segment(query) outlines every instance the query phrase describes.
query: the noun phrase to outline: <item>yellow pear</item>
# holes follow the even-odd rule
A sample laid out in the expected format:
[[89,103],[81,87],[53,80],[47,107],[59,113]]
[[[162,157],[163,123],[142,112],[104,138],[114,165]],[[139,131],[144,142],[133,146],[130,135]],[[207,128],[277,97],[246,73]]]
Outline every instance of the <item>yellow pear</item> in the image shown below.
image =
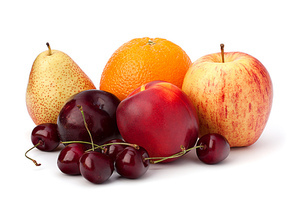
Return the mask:
[[58,115],[65,101],[71,96],[79,92],[90,89],[97,89],[89,78],[71,58],[66,54],[57,50],[51,50],[50,45],[47,43],[48,50],[45,51],[39,54],[33,63],[29,78],[26,95],[26,103],[29,114],[36,125],[43,123],[56,123]]

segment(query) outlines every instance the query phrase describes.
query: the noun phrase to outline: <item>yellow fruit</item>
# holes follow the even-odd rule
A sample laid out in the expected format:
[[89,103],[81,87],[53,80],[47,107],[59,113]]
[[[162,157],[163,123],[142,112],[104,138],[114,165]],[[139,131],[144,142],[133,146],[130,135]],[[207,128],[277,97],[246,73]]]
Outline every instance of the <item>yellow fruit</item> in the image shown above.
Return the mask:
[[38,55],[34,62],[30,73],[26,95],[26,103],[29,114],[36,125],[43,123],[56,123],[58,115],[63,105],[68,98],[73,95],[84,90],[92,89],[96,88],[90,79],[68,55],[60,51],[51,49],[47,42],[48,50],[43,52]]

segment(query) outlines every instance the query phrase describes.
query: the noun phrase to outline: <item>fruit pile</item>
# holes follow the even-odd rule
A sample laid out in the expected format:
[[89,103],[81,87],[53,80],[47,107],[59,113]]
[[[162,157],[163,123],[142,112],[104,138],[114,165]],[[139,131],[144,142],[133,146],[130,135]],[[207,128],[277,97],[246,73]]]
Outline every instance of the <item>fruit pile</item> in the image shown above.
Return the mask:
[[96,89],[92,82],[71,58],[63,52],[51,49],[47,42],[48,50],[38,55],[32,66],[27,89],[26,101],[29,114],[36,125],[32,132],[31,137],[34,146],[25,153],[26,158],[32,160],[38,167],[39,163],[26,154],[34,148],[44,151],[54,151],[59,145],[64,146],[57,159],[58,168],[65,174],[75,175],[80,174],[92,183],[104,183],[115,171],[121,176],[132,179],[138,178],[145,174],[150,164],[171,162],[181,157],[191,150],[195,150],[198,158],[206,164],[216,164],[227,158],[231,147],[242,146],[248,146],[256,142],[265,127],[271,108],[273,94],[270,76],[264,66],[252,56],[239,52],[224,53],[224,45],[221,45],[221,52],[205,56],[192,63],[185,51],[175,44],[165,39],[136,38],[126,43],[114,52],[103,71],[100,83],[100,90]]
[[[195,147],[189,149],[185,149],[184,146],[181,146],[181,151],[177,154],[166,157],[149,157],[148,153],[144,148],[137,145],[124,142],[122,139],[113,139],[101,145],[95,145],[93,142],[91,133],[89,132],[92,142],[80,141],[73,141],[61,142],[66,145],[60,152],[57,161],[57,165],[61,172],[70,175],[81,175],[90,182],[97,184],[103,183],[110,178],[116,168],[117,173],[125,178],[134,179],[138,178],[145,174],[149,167],[150,163],[153,164],[164,161],[177,158],[185,154],[192,149],[196,149],[196,154],[201,161],[207,164],[215,164],[221,162],[229,155],[230,147],[227,141],[222,135],[216,134],[209,134],[205,135],[199,139]],[[57,126],[56,124],[48,123],[43,123],[34,128],[31,135],[32,142],[35,147],[43,151],[53,151],[60,143]],[[85,121],[85,128],[89,131],[85,118],[82,106],[78,106]],[[36,166],[42,165],[35,160],[27,156],[27,154],[32,148],[25,153],[27,158],[33,161]],[[92,146],[89,150],[86,145],[90,145]]]

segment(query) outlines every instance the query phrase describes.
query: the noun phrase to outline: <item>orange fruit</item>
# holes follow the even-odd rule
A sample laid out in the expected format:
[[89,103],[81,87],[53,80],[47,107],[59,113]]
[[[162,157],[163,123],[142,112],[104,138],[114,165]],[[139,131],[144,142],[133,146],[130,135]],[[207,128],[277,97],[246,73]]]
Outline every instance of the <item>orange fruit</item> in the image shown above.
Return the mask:
[[114,94],[121,100],[125,99],[131,92],[142,85],[155,80],[160,80],[169,82],[181,88],[182,86],[184,77],[189,67],[192,63],[189,57],[181,47],[165,39],[159,38],[151,38],[146,37],[142,38],[136,38],[124,44],[115,51],[107,63],[102,73],[100,83],[100,89]]

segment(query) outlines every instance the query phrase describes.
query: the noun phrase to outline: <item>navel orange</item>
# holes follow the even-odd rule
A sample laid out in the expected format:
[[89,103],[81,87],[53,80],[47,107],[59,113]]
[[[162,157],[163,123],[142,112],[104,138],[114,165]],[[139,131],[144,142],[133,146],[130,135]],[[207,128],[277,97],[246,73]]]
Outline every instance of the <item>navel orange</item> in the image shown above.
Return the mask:
[[165,39],[159,38],[151,38],[146,37],[142,38],[136,38],[124,44],[115,51],[107,63],[102,73],[100,83],[100,89],[114,94],[121,100],[125,99],[130,93],[140,86],[154,80],[161,80],[169,82],[181,88],[182,88],[183,79],[189,67],[192,63],[189,57],[181,47]]

